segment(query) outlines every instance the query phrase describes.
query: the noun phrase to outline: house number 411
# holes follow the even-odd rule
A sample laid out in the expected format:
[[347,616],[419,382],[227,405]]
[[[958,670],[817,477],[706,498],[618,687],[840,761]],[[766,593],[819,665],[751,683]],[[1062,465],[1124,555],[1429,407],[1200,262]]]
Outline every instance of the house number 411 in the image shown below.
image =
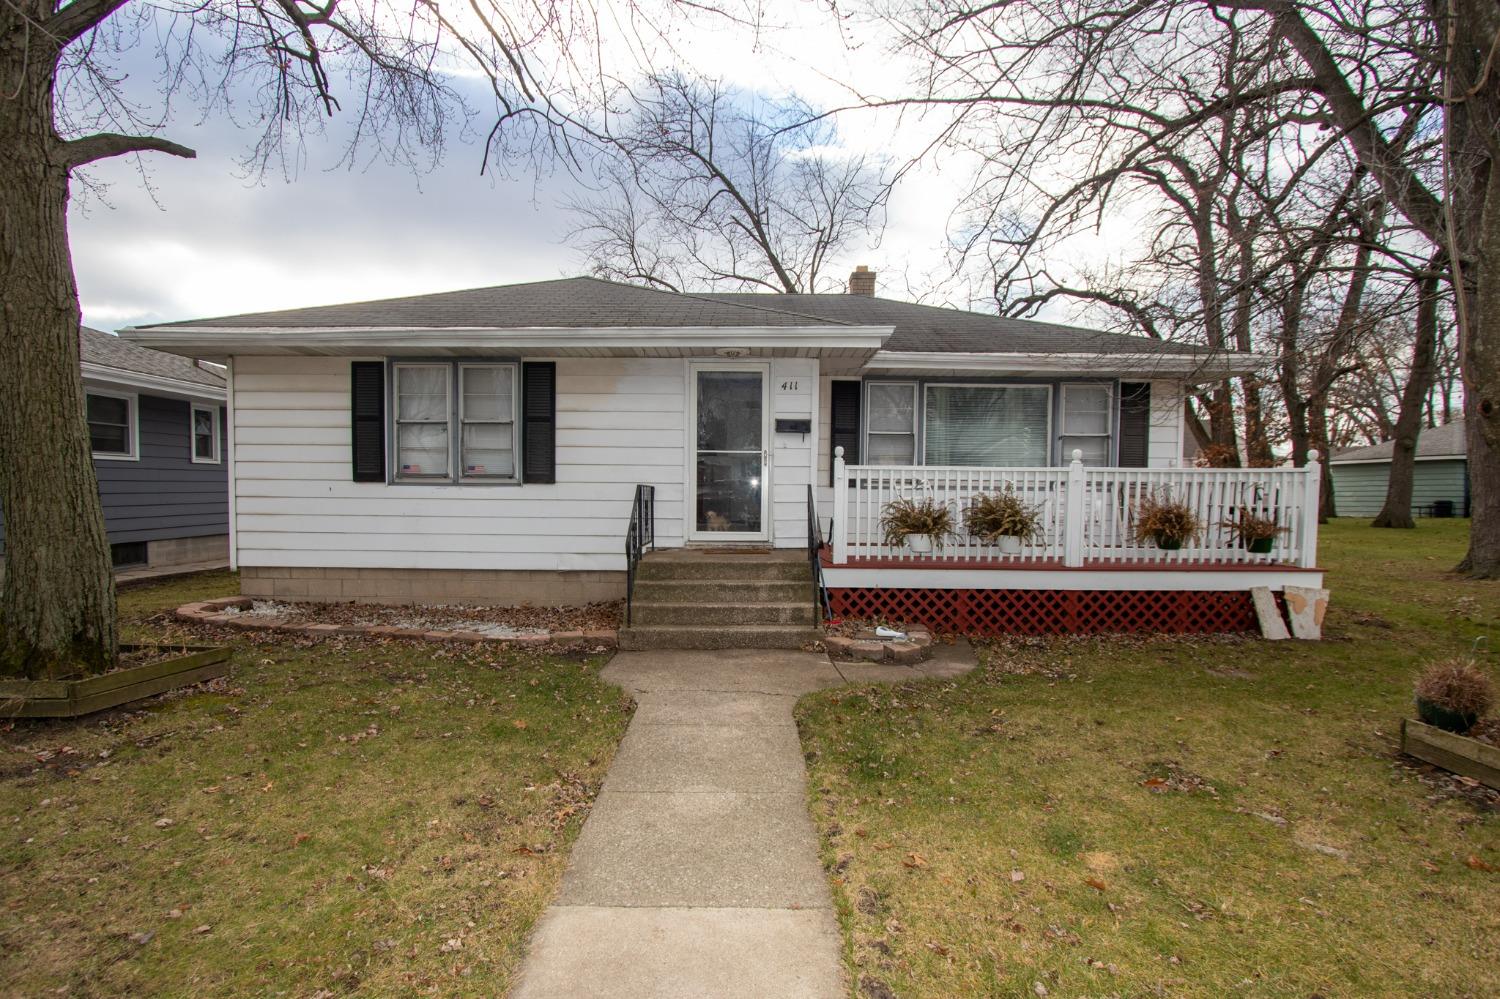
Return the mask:
[[789,380],[782,383],[779,389],[784,392],[792,392],[800,390],[800,383],[795,380]]

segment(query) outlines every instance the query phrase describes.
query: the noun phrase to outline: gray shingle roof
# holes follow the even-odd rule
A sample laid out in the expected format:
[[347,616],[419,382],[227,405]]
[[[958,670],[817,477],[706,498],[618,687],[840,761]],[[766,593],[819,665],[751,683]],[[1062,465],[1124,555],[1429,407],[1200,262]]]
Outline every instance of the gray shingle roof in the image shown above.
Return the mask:
[[373,301],[167,323],[141,328],[160,329],[187,326],[210,329],[322,327],[344,329],[479,327],[504,328],[736,327],[829,325],[844,326],[894,326],[885,350],[918,352],[1037,353],[1069,352],[1198,355],[1208,353],[1203,348],[1044,322],[1022,320],[880,298],[844,294],[676,293],[587,277],[580,277]]
[[161,324],[147,328],[195,327],[233,329],[251,327],[293,328],[298,327],[362,328],[399,327],[428,328],[460,327],[529,328],[692,327],[794,326],[825,325],[829,320],[761,306],[752,302],[736,303],[584,277],[473,289],[425,295]]
[[86,327],[80,327],[80,353],[82,361],[124,371],[170,378],[222,389],[225,385],[224,378],[199,366],[191,359],[161,352],[127,342],[112,334]]
[[[1445,425],[1421,431],[1418,436],[1417,456],[1423,458],[1452,457],[1466,457],[1465,423],[1462,419]],[[1332,463],[1391,460],[1394,442],[1387,441],[1373,445],[1349,449],[1335,454],[1331,459]]]

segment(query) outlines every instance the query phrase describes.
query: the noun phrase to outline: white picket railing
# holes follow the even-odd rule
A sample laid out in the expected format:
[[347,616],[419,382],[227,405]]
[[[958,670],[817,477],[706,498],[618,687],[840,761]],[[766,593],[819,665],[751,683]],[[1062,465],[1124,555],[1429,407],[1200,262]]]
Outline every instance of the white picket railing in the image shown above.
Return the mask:
[[[1138,564],[1161,568],[1177,564],[1270,564],[1315,567],[1321,473],[1316,451],[1304,468],[1086,468],[1075,451],[1071,465],[1061,468],[1012,468],[845,465],[841,447],[835,452],[832,545],[835,566],[859,559],[1010,565],[1042,563],[1072,567],[1099,564]],[[1039,513],[1039,531],[1017,554],[1005,554],[963,531],[963,513],[974,496],[1008,489]],[[920,499],[929,497],[951,509],[956,534],[931,554],[914,554],[903,545],[886,545],[880,520],[888,504],[899,498]],[[1194,511],[1200,532],[1174,551],[1136,538],[1135,517],[1141,500],[1151,495],[1183,502]],[[1250,553],[1241,543],[1232,523],[1246,510],[1281,527],[1269,554]]]

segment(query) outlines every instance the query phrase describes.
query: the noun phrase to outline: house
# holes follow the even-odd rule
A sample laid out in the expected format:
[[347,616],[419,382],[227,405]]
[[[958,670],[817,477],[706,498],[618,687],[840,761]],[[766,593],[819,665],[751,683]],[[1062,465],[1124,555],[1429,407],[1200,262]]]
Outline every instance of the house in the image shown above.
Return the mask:
[[[1416,516],[1469,516],[1470,494],[1464,421],[1459,420],[1442,426],[1424,429],[1418,436],[1413,477],[1412,508]],[[1337,512],[1342,516],[1373,517],[1380,513],[1386,497],[1394,442],[1388,441],[1373,445],[1348,449],[1331,456],[1329,463]]]
[[[80,358],[95,469],[114,563],[117,570],[186,568],[228,564],[228,465],[226,457],[226,383],[222,374],[190,359],[145,348],[108,333],[84,327],[80,329]],[[4,537],[0,519],[0,547]]]
[[[752,598],[778,604],[755,611],[765,644],[795,641],[815,568],[837,613],[927,617],[938,624],[1040,630],[1183,629],[1249,626],[1249,587],[1321,582],[1314,560],[1316,502],[1307,513],[1308,477],[1302,469],[1213,470],[1183,467],[1185,389],[1196,380],[1241,372],[1260,363],[1254,356],[877,298],[871,271],[858,270],[847,294],[683,294],[583,278],[154,325],[125,331],[134,343],[228,365],[231,424],[231,552],[247,595],[327,600],[575,603],[649,592],[662,643],[725,641],[714,615],[741,613]],[[1010,482],[1045,515],[1046,529],[1018,555],[1003,555],[968,538],[921,560],[881,543],[880,507],[895,495],[936,494],[959,511],[972,493]],[[1149,491],[1169,491],[1194,505],[1205,528],[1200,542],[1175,552],[1157,551],[1129,536],[1135,502]],[[1272,555],[1249,555],[1220,522],[1253,504],[1286,526]],[[810,532],[828,541],[819,565],[809,558]],[[971,614],[998,601],[1013,611]],[[745,583],[740,587],[693,585],[693,580]]]

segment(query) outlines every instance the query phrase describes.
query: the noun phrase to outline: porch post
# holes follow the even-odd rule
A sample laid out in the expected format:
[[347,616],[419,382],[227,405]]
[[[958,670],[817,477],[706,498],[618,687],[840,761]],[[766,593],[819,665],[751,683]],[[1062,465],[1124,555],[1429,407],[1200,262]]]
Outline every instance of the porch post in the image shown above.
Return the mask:
[[1068,567],[1081,567],[1084,561],[1085,475],[1081,449],[1074,449],[1068,470],[1064,528],[1064,564]]
[[1319,530],[1321,475],[1320,453],[1314,448],[1308,452],[1308,460],[1303,470],[1305,477],[1302,516],[1303,520],[1302,535],[1302,547],[1299,564],[1306,568],[1315,568],[1317,564],[1317,549]]
[[833,504],[833,521],[831,528],[833,551],[833,563],[837,565],[845,564],[847,560],[848,498],[846,464],[844,458],[844,448],[840,446],[834,449],[833,485],[834,489]]

